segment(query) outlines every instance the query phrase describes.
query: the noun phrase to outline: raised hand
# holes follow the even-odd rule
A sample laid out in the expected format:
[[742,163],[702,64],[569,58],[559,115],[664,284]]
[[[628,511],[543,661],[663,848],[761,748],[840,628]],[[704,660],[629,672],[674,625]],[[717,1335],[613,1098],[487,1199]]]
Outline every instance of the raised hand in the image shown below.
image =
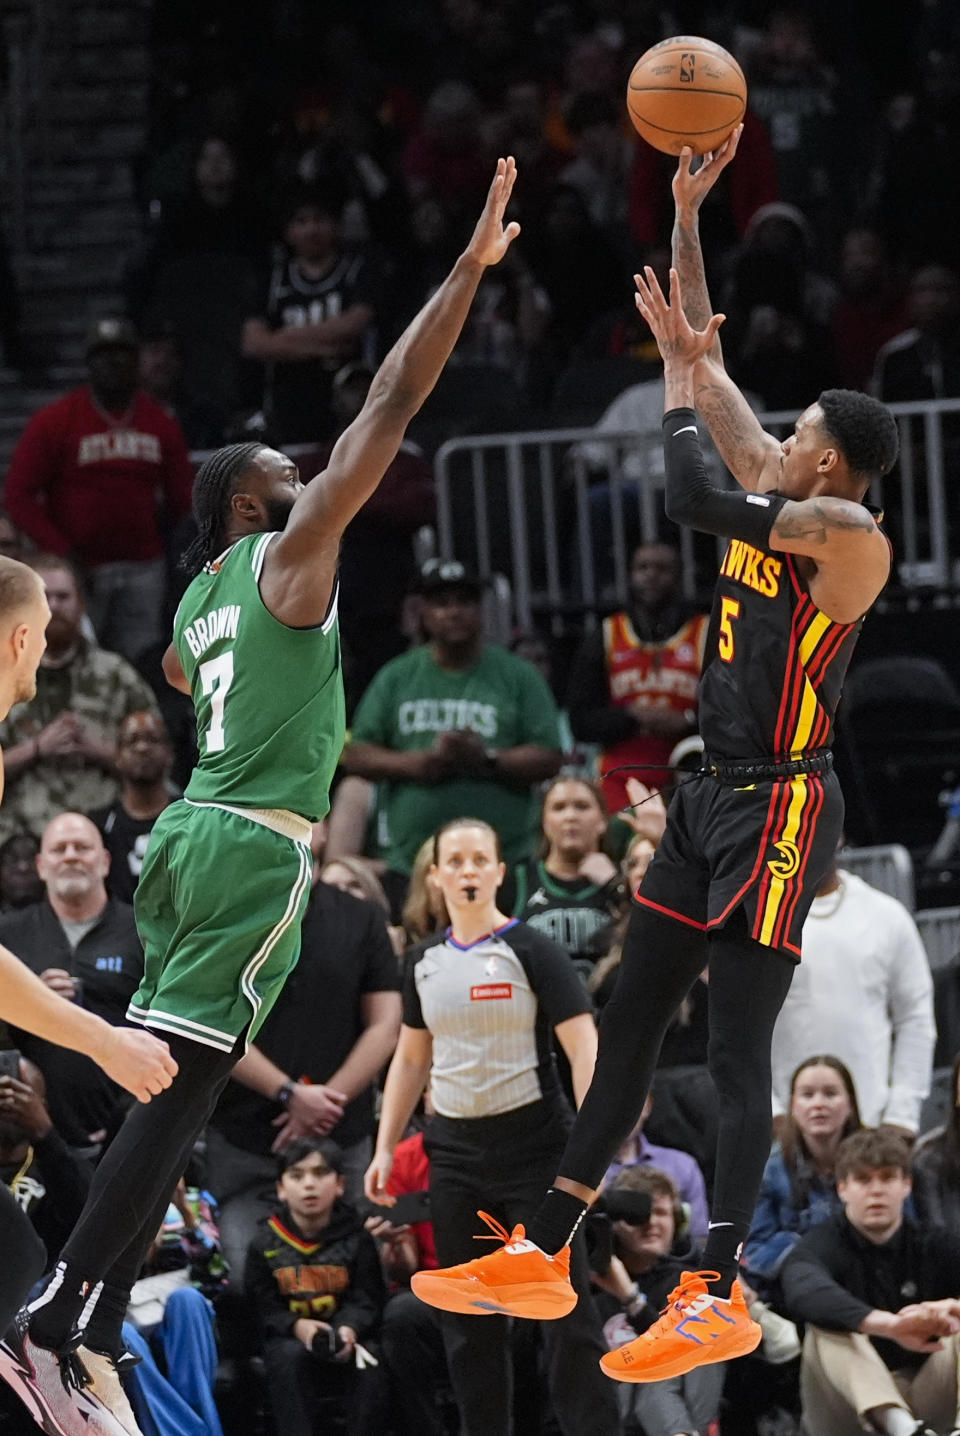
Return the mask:
[[680,150],[678,168],[671,182],[676,208],[698,210],[704,198],[736,153],[743,128],[742,124],[736,127],[724,143],[715,151],[702,155],[699,167],[693,170],[693,162],[695,157],[691,148],[686,146]]
[[486,266],[498,263],[506,253],[510,245],[520,232],[520,225],[514,221],[503,227],[503,216],[512,192],[516,177],[516,165],[513,157],[498,159],[496,172],[486,199],[485,206],[466,250],[467,255]]
[[655,337],[665,364],[675,361],[692,367],[711,347],[720,325],[724,322],[725,315],[712,315],[703,330],[693,330],[683,311],[679,279],[676,269],[671,268],[669,303],[664,296],[653,269],[645,265],[644,275],[636,274],[634,278],[637,287],[636,304]]

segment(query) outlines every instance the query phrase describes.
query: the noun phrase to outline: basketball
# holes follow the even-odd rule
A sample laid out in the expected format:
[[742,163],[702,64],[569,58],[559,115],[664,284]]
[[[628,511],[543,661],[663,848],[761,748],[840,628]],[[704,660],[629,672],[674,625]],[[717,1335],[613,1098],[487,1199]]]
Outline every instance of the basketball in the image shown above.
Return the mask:
[[684,145],[700,155],[718,148],[742,119],[745,111],[747,90],[745,77],[735,58],[715,42],[696,36],[677,36],[661,41],[646,51],[632,68],[627,90],[627,106],[633,124],[643,139],[660,151],[676,155]]

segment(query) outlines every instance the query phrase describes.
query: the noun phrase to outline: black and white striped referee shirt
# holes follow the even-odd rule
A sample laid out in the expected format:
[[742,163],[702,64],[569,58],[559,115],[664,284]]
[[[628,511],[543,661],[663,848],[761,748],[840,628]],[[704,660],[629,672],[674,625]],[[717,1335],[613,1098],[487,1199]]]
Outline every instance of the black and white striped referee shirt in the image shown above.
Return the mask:
[[592,1010],[589,996],[568,954],[561,947],[516,919],[473,943],[463,947],[448,933],[427,939],[408,954],[405,972],[403,1020],[407,1026],[428,1030],[433,1038],[432,1099],[437,1112],[452,1119],[489,1117],[562,1095],[552,1050],[552,1030],[563,1021]]

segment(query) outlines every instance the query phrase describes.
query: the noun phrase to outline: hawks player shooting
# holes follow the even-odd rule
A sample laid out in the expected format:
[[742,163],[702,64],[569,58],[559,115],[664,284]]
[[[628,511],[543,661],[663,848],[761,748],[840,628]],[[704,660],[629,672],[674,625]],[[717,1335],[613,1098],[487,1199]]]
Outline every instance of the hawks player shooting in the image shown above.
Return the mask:
[[[114,1365],[122,1353],[121,1327],[131,1288],[196,1139],[233,1065],[260,1027],[298,956],[300,927],[311,879],[310,825],[327,812],[329,784],[344,741],[344,704],[337,622],[336,568],[341,535],[396,455],[407,426],[432,389],[461,331],[484,270],[501,259],[520,228],[502,221],[516,175],[513,159],[500,160],[476,232],[444,282],[393,347],[372,383],[363,410],[335,444],[327,469],[304,487],[290,458],[261,444],[234,445],[215,453],[198,472],[193,503],[200,534],[190,553],[197,572],[181,602],[164,668],[169,681],[192,696],[197,714],[199,760],[182,800],[167,807],[154,828],[136,895],[136,916],[145,951],[145,976],[127,1015],[167,1038],[180,1070],[162,1098],[131,1114],[98,1166],[88,1201],[47,1290],[29,1312],[20,1313],[6,1345],[38,1407],[53,1405],[55,1423],[67,1436],[89,1430],[89,1412],[71,1404],[77,1345],[107,1357],[108,1404],[122,1399]],[[76,1326],[88,1290],[102,1280],[102,1291],[82,1336]],[[103,1429],[112,1430],[106,1404]]]
[[[637,278],[638,307],[657,338],[664,361],[666,506],[670,519],[730,541],[718,581],[700,690],[700,728],[705,747],[705,768],[673,796],[663,840],[636,894],[614,994],[605,1009],[593,1082],[578,1115],[555,1181],[522,1240],[460,1268],[415,1276],[413,1286],[435,1305],[540,1317],[565,1286],[569,1241],[642,1107],[667,1025],[704,966],[710,971],[710,1066],[720,1108],[712,1217],[704,1257],[705,1273],[684,1273],[663,1316],[643,1335],[603,1357],[606,1372],[623,1381],[656,1381],[753,1350],[761,1339],[736,1280],[738,1252],[747,1234],[771,1137],[770,1042],[800,951],[801,926],[841,834],[843,805],[830,748],[837,701],[861,623],[890,574],[890,545],[863,501],[871,482],[891,469],[898,451],[896,421],[878,401],[854,391],[826,391],[802,415],[784,443],[765,433],[723,368],[716,334],[723,317],[711,315],[695,229],[698,205],[736,149],[737,135],[695,175],[685,150],[674,184],[677,212],[669,304],[650,269]],[[712,438],[743,488],[722,491],[709,483],[702,456],[695,402],[707,416]],[[684,268],[684,293],[699,329],[684,314],[678,268]]]

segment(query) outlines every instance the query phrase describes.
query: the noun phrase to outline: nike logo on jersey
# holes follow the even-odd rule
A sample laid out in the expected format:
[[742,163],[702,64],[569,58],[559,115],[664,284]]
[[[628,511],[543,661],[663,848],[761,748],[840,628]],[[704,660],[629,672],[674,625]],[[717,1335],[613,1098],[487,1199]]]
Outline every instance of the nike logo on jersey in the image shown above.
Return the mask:
[[687,432],[698,433],[698,428],[694,425],[689,425],[674,431],[672,437],[676,437]]
[[528,901],[528,905],[532,906],[537,905],[548,905],[549,899],[543,888],[539,887],[531,896]]

